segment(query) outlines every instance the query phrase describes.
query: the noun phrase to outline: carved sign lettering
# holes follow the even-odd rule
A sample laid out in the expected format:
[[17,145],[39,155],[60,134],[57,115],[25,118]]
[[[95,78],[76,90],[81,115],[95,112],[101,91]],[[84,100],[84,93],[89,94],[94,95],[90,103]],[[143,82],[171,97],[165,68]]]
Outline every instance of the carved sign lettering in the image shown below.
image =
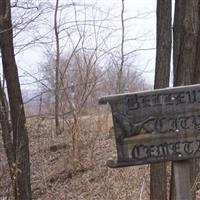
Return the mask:
[[135,93],[129,93],[109,96],[101,98],[99,102],[102,104],[109,103],[111,107],[116,138],[117,154],[118,161],[114,163],[110,162],[110,167],[115,167],[164,161],[171,160],[178,160],[187,159],[195,157],[200,157],[200,84],[188,86],[171,88]]

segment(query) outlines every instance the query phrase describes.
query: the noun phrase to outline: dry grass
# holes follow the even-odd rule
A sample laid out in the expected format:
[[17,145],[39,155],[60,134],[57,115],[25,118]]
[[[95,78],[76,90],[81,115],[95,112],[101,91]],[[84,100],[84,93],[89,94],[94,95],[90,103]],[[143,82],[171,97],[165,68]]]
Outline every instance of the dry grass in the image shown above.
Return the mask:
[[[110,134],[109,131],[112,126],[111,117],[107,115],[82,117],[79,123],[79,133],[77,133],[77,150],[76,158],[73,159],[74,153],[72,150],[72,137],[70,132],[70,128],[67,124],[62,135],[57,136],[54,132],[53,121],[49,120],[38,121],[30,123],[29,129],[30,135],[31,160],[32,164],[32,179],[33,197],[34,199],[49,200],[64,200],[73,199],[82,200],[80,199],[115,200],[141,199],[143,200],[148,199],[149,188],[148,173],[148,166],[132,167],[120,169],[109,169],[105,164],[108,158],[112,156],[115,151],[114,135]],[[39,126],[35,126],[35,124],[39,124]]]
[[[38,200],[110,200],[149,200],[149,165],[138,166],[118,169],[109,169],[105,164],[108,158],[113,156],[116,150],[115,145],[114,136],[111,132],[112,122],[111,117],[107,114],[96,115],[90,116],[86,116],[79,119],[78,128],[79,133],[76,133],[76,148],[74,153],[71,129],[70,123],[72,123],[71,119],[65,122],[64,123],[64,132],[60,135],[55,135],[54,124],[54,120],[49,120],[37,118],[29,120],[27,124],[29,132],[30,142],[32,181],[33,199]],[[0,199],[10,191],[7,167],[2,165],[3,168],[0,168],[0,195],[1,193]],[[0,143],[1,160],[4,159],[3,154],[2,143]]]

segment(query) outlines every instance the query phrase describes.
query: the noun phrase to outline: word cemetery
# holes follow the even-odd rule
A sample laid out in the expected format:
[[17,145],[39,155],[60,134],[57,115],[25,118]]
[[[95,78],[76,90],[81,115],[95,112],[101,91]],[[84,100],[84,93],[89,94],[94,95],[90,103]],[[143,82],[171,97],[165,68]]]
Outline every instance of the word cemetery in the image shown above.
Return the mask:
[[100,104],[104,104],[109,103],[111,107],[116,141],[117,153],[117,160],[110,160],[107,162],[108,166],[113,168],[167,161],[185,160],[191,158],[200,157],[200,85],[189,85],[191,86],[178,87],[133,93],[128,93],[103,97],[99,101]]

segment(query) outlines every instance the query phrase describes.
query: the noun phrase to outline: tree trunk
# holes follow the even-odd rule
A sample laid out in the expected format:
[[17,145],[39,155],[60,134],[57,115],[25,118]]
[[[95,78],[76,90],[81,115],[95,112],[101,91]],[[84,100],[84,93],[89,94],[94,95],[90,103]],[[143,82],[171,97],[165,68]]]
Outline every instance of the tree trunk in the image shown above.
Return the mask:
[[[194,78],[196,62],[196,47],[198,32],[198,0],[176,0],[175,3],[174,27],[173,34],[174,41],[173,52],[174,74],[174,86],[189,85],[194,83]],[[191,170],[190,171],[191,184],[193,184],[195,178],[198,170],[198,167],[196,159],[190,161]],[[172,184],[171,189],[171,200],[175,198],[175,190],[174,179],[171,184]],[[172,175],[174,168],[172,162]],[[196,199],[194,192],[193,194],[193,199]]]
[[29,146],[28,135],[27,130],[25,125],[26,121],[23,104],[19,81],[17,68],[15,60],[14,50],[13,43],[13,35],[11,17],[11,8],[9,0],[0,0],[0,28],[1,32],[0,37],[0,44],[2,59],[3,66],[3,70],[5,77],[7,85],[8,94],[10,109],[11,118],[13,135],[13,141],[14,161],[12,171],[13,169],[13,177],[11,177],[13,181],[14,195],[16,200],[30,200],[31,198],[30,170],[29,151]]
[[198,30],[197,41],[196,56],[196,62],[194,74],[193,81],[194,84],[200,83],[200,55],[199,57],[200,53],[200,0],[198,2]]
[[[172,36],[171,29],[171,0],[158,0],[157,3],[157,39],[156,60],[156,64],[155,75],[154,88],[162,88],[167,87],[169,86],[170,70],[171,48],[171,34]],[[157,164],[152,164],[150,170],[150,199],[153,200],[166,200],[167,198],[167,184],[166,167],[166,163],[161,163]]]
[[193,75],[195,70],[196,52],[196,47],[198,32],[198,0],[189,0],[191,1],[183,0],[176,0],[175,6],[174,29],[173,33],[174,43],[173,55],[174,69],[174,86],[185,85],[193,84],[194,80],[193,79]]
[[121,12],[121,31],[122,29],[121,36],[121,61],[118,72],[117,73],[117,84],[116,82],[117,88],[117,93],[123,93],[125,88],[124,87],[123,77],[124,67],[124,46],[125,34],[124,17],[124,8],[125,10],[124,0],[121,0],[122,5]]
[[57,20],[58,9],[59,5],[59,0],[56,0],[56,4],[54,16],[54,29],[56,41],[56,63],[55,74],[55,123],[56,133],[57,135],[60,134],[61,130],[60,131],[59,114],[59,82],[60,58],[60,51],[59,36]]
[[[9,121],[9,116],[8,114],[9,110],[7,101],[6,96],[6,94],[5,94],[0,81],[0,120],[2,131],[2,135],[4,147],[6,154],[8,162],[9,168],[12,169],[13,167],[13,163],[15,163],[15,158],[13,146],[12,135],[12,130]],[[13,177],[13,173],[10,169],[11,177]]]

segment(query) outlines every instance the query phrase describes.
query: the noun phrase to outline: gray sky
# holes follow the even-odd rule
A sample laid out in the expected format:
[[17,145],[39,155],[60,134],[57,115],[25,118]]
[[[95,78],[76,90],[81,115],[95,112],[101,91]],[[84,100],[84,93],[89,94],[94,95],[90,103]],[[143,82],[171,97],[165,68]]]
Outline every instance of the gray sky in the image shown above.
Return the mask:
[[[143,75],[147,81],[147,83],[153,84],[155,60],[155,50],[141,50],[144,49],[155,48],[155,41],[156,21],[155,17],[156,13],[155,14],[156,6],[156,0],[125,0],[125,18],[134,18],[127,21],[125,28],[126,38],[139,38],[134,41],[130,43],[125,43],[125,51],[136,50],[135,55],[136,55],[134,65],[140,72],[143,72]],[[44,57],[43,53],[43,49],[37,47],[33,47],[25,51],[17,57],[17,62],[19,66],[27,71],[31,74],[37,76],[38,72],[39,64],[43,59]],[[120,17],[121,7],[121,0],[96,0],[97,4],[96,5],[101,7],[102,10],[109,10],[110,8],[111,15]],[[120,19],[116,19],[115,25],[120,27]],[[119,37],[118,40],[120,40],[120,30],[117,34],[116,38]],[[85,2],[95,2],[92,0],[85,0]],[[27,78],[26,81],[30,81]]]

